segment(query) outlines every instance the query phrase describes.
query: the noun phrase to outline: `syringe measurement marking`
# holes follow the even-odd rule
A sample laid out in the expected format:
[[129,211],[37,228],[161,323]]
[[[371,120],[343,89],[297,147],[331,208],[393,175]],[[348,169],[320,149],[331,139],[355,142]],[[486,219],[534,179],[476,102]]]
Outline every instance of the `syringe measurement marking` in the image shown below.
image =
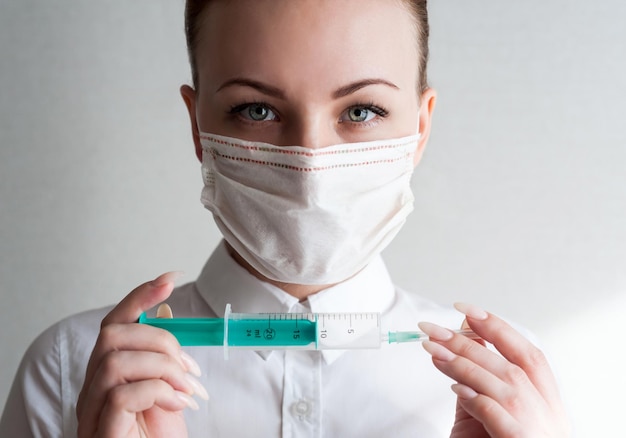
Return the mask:
[[294,321],[295,325],[295,330],[292,331],[292,336],[294,340],[300,339],[300,332],[298,322],[301,317],[303,318],[307,315],[291,314],[268,314],[268,327],[264,333],[264,338],[268,340],[272,340],[276,337],[276,332],[271,326],[272,320],[279,321]]
[[347,331],[348,334],[354,334],[354,329],[352,327],[352,314],[350,314],[349,317],[349,327],[350,327]]

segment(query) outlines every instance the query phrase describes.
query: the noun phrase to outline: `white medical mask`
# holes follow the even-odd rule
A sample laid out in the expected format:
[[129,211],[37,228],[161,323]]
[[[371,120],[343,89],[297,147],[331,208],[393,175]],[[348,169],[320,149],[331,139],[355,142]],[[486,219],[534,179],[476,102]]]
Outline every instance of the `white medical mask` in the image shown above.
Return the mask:
[[225,239],[254,269],[267,278],[281,282],[310,285],[331,284],[345,280],[358,272],[383,250],[397,233],[413,208],[413,195],[409,187],[419,135],[398,139],[335,145],[318,149],[295,146],[287,147],[248,141],[200,132],[203,154],[202,165],[204,184],[201,201],[210,210]]

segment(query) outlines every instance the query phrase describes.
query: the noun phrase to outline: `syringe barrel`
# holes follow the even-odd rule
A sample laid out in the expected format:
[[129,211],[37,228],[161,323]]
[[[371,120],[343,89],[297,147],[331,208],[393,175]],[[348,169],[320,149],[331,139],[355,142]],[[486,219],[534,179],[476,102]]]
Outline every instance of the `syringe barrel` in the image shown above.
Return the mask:
[[301,349],[316,349],[316,322],[305,318],[295,318],[285,319],[278,319],[266,316],[238,314],[232,313],[228,320],[228,346],[234,348],[254,348],[259,350],[268,349],[296,348]]
[[381,341],[380,314],[376,313],[308,313],[248,314],[231,313],[228,317],[228,347],[234,347],[264,349],[307,349],[311,350],[344,349],[371,349],[380,347]]
[[322,350],[333,349],[375,349],[380,347],[381,343],[381,327],[380,314],[376,313],[322,313],[318,315],[317,327],[318,335],[318,349]]
[[174,335],[182,346],[222,346],[226,348],[241,348],[259,350],[288,349],[323,350],[328,349],[360,349],[379,348],[381,342],[380,315],[375,313],[318,313],[300,314],[296,313],[252,314],[231,313],[228,307],[224,318],[147,318],[145,314],[140,315],[139,322],[168,330]]

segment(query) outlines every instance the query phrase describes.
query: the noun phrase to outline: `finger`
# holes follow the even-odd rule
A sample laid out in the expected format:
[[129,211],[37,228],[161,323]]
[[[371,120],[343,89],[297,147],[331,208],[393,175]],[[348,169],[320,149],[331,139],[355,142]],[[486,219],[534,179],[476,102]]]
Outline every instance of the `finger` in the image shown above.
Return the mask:
[[530,407],[524,416],[517,416],[511,407],[519,404],[520,398],[512,399],[510,405],[504,405],[484,395],[476,393],[473,389],[461,384],[455,384],[451,387],[457,395],[457,406],[482,424],[491,437],[531,436],[536,437],[571,437],[571,429],[567,415],[560,406],[548,406],[544,403]]
[[[530,373],[512,360],[515,354],[500,355],[462,336],[458,336],[451,331],[432,324],[420,324],[421,329],[426,332],[432,340],[424,343],[424,348],[432,354],[434,365],[445,374],[461,383],[452,387],[459,396],[459,405],[473,417],[480,421],[492,436],[515,436],[523,431],[520,425],[528,426],[528,419],[532,419],[537,428],[551,428],[554,422],[554,416],[559,417],[560,397],[552,400],[546,394],[550,387],[541,387],[537,380],[532,381]],[[532,345],[506,323],[498,318],[469,305],[465,312],[471,329],[486,340],[495,343],[502,342],[501,337],[507,342],[520,342],[520,338],[527,344]],[[499,344],[499,351],[515,350],[516,345],[505,345]],[[551,371],[546,367],[549,381],[553,381]],[[460,392],[458,388],[465,388],[465,395]],[[482,330],[478,326],[484,326]]]
[[470,327],[483,338],[494,345],[504,358],[523,369],[529,379],[546,400],[550,403],[560,401],[560,396],[556,381],[545,356],[543,352],[503,320],[474,306],[462,303],[456,303],[455,307],[466,315]]
[[98,436],[105,437],[114,437],[127,436],[130,431],[137,427],[137,413],[145,411],[155,406],[171,412],[179,411],[187,407],[197,410],[199,408],[196,402],[186,394],[175,390],[162,380],[146,380],[116,387],[111,391],[103,408],[98,425]]
[[[141,313],[169,297],[173,289],[173,281],[183,273],[179,271],[174,271],[163,274],[152,281],[141,285],[136,288],[123,299],[102,321],[101,326],[103,328],[115,323],[132,323],[137,321]],[[84,385],[90,385],[95,369],[98,365],[99,358],[102,356],[102,351],[95,347],[89,359],[86,372]],[[82,408],[82,403],[83,391],[80,392],[77,407],[77,414],[79,415]]]
[[[511,384],[501,380],[496,376],[464,357],[456,355],[441,344],[431,341],[427,341],[425,347],[432,355],[434,364],[442,373],[461,383],[453,386],[453,390],[459,394],[459,403],[464,394],[459,392],[457,388],[466,388],[465,394],[471,393],[473,397],[480,396],[481,406],[486,409],[477,414],[473,411],[468,413],[479,421],[487,428],[496,428],[509,429],[519,423],[519,419],[530,419],[537,418],[537,413],[544,415],[550,412],[550,407],[531,384],[526,376],[520,368],[512,364],[519,372],[519,379],[521,383]],[[504,422],[503,412],[509,420]],[[489,435],[493,436],[516,436],[514,435]],[[479,347],[486,350],[485,348],[474,343]],[[473,343],[467,339],[466,342]],[[469,395],[464,397],[470,399]]]
[[[172,334],[164,330],[152,326],[136,324],[109,324],[101,329],[88,364],[83,385],[83,390],[91,386],[95,373],[104,357],[110,352],[127,350],[132,351],[150,351],[165,354],[177,360],[183,368],[189,371],[188,365],[189,361],[183,358],[182,351],[178,342]],[[77,406],[77,414],[81,415],[84,395],[81,389]]]
[[466,358],[477,365],[485,369],[496,376],[500,377],[505,380],[507,368],[511,365],[505,358],[486,348],[482,340],[477,342],[462,335],[453,332],[453,331],[428,322],[419,322],[420,329],[426,333],[431,341],[439,343],[455,355]]
[[168,298],[173,289],[174,281],[183,274],[179,271],[173,271],[161,275],[154,280],[143,284],[136,288],[130,293],[106,316],[102,322],[102,327],[112,323],[129,323],[136,322],[142,313]]
[[[510,385],[508,382],[502,380],[496,375],[465,357],[456,354],[450,350],[446,346],[434,341],[425,341],[422,346],[432,355],[434,365],[444,374],[458,382],[467,385],[477,392],[490,397],[502,403],[506,403],[512,398],[522,396],[528,398],[529,385],[519,387]],[[477,348],[485,348],[467,339],[467,343],[475,344]],[[530,395],[530,400],[536,401],[537,396]]]
[[97,367],[102,357],[112,351],[151,351],[166,354],[178,360],[182,367],[185,365],[181,357],[181,347],[174,335],[167,331],[153,326],[141,324],[110,324],[102,329],[98,337],[92,353],[93,363]]
[[134,382],[145,380],[159,379],[169,384],[173,389],[190,395],[196,394],[204,399],[208,399],[208,393],[197,379],[185,372],[177,361],[164,354],[149,352],[116,351],[110,353],[105,357],[97,371],[92,384],[88,390],[84,402],[85,407],[79,420],[79,428],[86,436],[90,436],[90,432],[94,432],[98,422],[98,418],[110,392],[119,386]]
[[183,369],[198,377],[202,374],[198,363],[189,355],[181,350],[179,343],[173,335],[167,331],[146,325],[132,324],[111,324],[102,329],[91,356],[84,383],[80,393],[77,405],[77,415],[81,416],[87,390],[91,386],[95,373],[106,354],[116,351],[149,351],[166,355],[178,362]]
[[[461,326],[461,330],[471,330],[471,328],[467,320],[467,318],[465,318],[462,323]],[[476,342],[484,346],[485,345],[485,341],[484,340],[480,338],[475,338],[477,339],[472,339]]]
[[[431,323],[420,323],[420,327],[433,341],[423,346],[432,355],[435,366],[445,374],[457,381],[467,385],[480,393],[490,397],[511,410],[520,411],[531,405],[544,405],[545,401],[523,369],[483,346],[463,336],[456,334],[449,330]],[[519,404],[518,400],[525,400]]]
[[490,437],[509,436],[520,436],[521,431],[519,422],[498,403],[486,396],[477,393],[471,388],[462,384],[455,384],[451,387],[457,395],[459,405],[472,417],[481,423]]

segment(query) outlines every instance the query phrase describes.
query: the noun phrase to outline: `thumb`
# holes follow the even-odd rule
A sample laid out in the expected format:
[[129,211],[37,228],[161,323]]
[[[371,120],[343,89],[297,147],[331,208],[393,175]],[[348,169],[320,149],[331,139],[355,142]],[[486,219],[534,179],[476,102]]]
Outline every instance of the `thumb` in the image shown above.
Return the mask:
[[[461,325],[461,330],[473,330],[465,317]],[[479,338],[477,338],[473,340],[484,346],[486,345],[484,340]]]
[[136,322],[142,313],[168,298],[173,290],[174,286],[174,281],[182,275],[182,271],[173,271],[161,275],[154,280],[140,285],[127,295],[102,321],[102,327],[110,324],[119,323],[129,323]]
[[461,326],[461,330],[471,330],[471,328],[466,318],[465,318],[462,323]]

